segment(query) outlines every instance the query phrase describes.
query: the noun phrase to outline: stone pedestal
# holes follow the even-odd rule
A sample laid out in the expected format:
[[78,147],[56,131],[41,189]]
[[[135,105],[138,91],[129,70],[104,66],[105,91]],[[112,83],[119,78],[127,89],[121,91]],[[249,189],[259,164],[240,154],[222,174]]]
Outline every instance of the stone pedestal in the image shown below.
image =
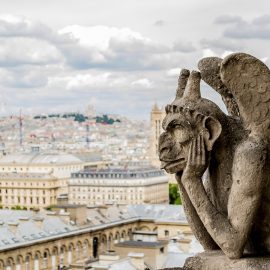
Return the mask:
[[231,260],[226,257],[223,253],[218,251],[212,252],[204,252],[196,255],[187,259],[183,268],[165,269],[163,270],[270,270],[270,256],[266,257],[247,257],[239,259]]

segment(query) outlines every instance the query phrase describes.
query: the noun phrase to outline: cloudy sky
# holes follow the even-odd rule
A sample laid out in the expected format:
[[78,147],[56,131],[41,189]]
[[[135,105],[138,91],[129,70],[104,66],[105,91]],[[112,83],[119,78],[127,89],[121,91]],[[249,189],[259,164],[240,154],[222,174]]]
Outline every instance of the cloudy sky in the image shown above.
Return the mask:
[[[270,0],[203,0],[45,0],[1,0],[0,18],[0,115],[17,114],[21,108],[27,114],[72,111],[83,111],[88,104],[93,104],[98,112],[116,113],[139,119],[148,119],[150,110],[154,102],[163,105],[171,101],[174,95],[180,68],[195,69],[199,58],[213,55],[224,56],[231,52],[241,51],[253,54],[270,66]],[[203,94],[220,104],[220,98],[212,91],[202,84]]]

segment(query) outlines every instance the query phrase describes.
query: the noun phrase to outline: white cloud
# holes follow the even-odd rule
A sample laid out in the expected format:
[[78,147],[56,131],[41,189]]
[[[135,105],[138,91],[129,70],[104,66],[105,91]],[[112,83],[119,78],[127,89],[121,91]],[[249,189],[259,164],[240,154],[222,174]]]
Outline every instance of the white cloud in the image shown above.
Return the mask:
[[190,42],[185,41],[181,40],[177,40],[173,45],[173,49],[176,51],[178,51],[184,53],[190,53],[195,51],[196,50],[192,43]]
[[0,86],[9,87],[16,89],[24,88],[28,88],[43,87],[47,85],[47,74],[46,68],[37,66],[31,66],[31,69],[28,65],[23,67],[5,69],[7,68],[0,68]]
[[209,49],[204,49],[203,52],[203,58],[206,57],[215,57],[213,56],[217,57],[224,58],[230,54],[235,53],[232,51],[226,50],[219,53],[217,53],[213,50],[208,48]]
[[212,50],[208,48],[209,49],[204,49],[203,52],[203,58],[206,57],[217,56],[217,54]]
[[257,17],[253,20],[249,21],[243,19],[239,16],[231,18],[227,18],[230,23],[225,29],[223,35],[226,37],[237,39],[256,39],[265,40],[270,39],[270,16],[269,14],[265,14]]
[[172,77],[179,76],[180,72],[181,69],[179,68],[171,68],[173,69],[169,69],[166,74],[171,77],[172,75]]
[[243,48],[245,43],[243,42],[239,43],[239,41],[224,37],[218,37],[220,38],[209,39],[205,39],[205,38],[200,41],[200,45],[201,44],[203,48],[210,48],[217,51],[221,52],[225,50],[230,51],[241,51]]
[[214,23],[219,24],[226,24],[239,23],[243,22],[243,18],[242,20],[241,16],[233,15],[223,15],[219,16],[214,19]]
[[151,40],[142,36],[140,33],[133,31],[128,28],[120,28],[104,26],[105,25],[89,26],[89,27],[77,25],[72,25],[64,28],[58,31],[61,34],[68,34],[74,38],[77,39],[79,44],[87,47],[91,47],[99,49],[101,51],[105,51],[109,49],[110,44],[111,40],[115,39],[120,42],[127,43],[133,42],[136,40],[146,44],[151,44]]
[[[263,15],[269,4],[266,0],[262,0],[265,6],[258,6],[256,2],[240,0],[233,3],[235,15],[231,15],[231,5],[222,3],[213,6],[213,0],[207,0],[200,3],[195,0],[190,0],[188,4],[178,0],[173,0],[169,6],[162,0],[150,0],[144,3],[137,1],[130,1],[127,5],[124,0],[107,1],[105,10],[103,1],[92,1],[82,0],[78,3],[67,3],[66,0],[52,1],[53,5],[36,3],[36,0],[3,1],[1,8],[11,13],[20,11],[24,16],[5,15],[0,17],[0,90],[8,110],[15,110],[21,107],[26,111],[77,110],[92,101],[99,111],[116,112],[131,115],[143,114],[147,118],[152,102],[158,101],[161,106],[173,100],[180,68],[196,69],[197,62],[203,56],[223,56],[232,51],[245,51],[265,60],[268,65],[269,45],[266,38],[269,25],[269,15]],[[213,14],[217,18],[213,24]],[[252,38],[248,31],[252,30]],[[237,26],[240,30],[236,34]],[[257,34],[256,29],[260,30]]]
[[172,57],[173,50],[166,46],[160,44],[144,36],[139,33],[128,28],[122,28],[110,27],[102,25],[94,26],[89,26],[71,25],[59,30],[60,35],[61,33],[67,35],[78,44],[66,45],[61,46],[62,51],[66,57],[69,64],[77,68],[91,68],[95,67],[102,68],[109,68],[126,70],[153,69],[159,69],[168,64],[168,63]]
[[48,86],[52,88],[54,87],[63,86],[68,90],[81,89],[86,89],[90,87],[98,87],[105,86],[110,83],[109,82],[110,73],[104,73],[96,75],[86,74],[77,74],[73,76],[54,77],[50,77],[49,79]]
[[146,88],[152,88],[153,84],[153,83],[148,80],[150,79],[144,78],[140,79],[137,80],[132,82],[131,85],[136,86],[140,86]]
[[53,64],[59,62],[63,60],[61,53],[57,49],[57,48],[50,44],[46,41],[30,38],[20,37],[16,37],[12,38],[0,38],[0,66],[16,66],[24,64],[41,65]]
[[9,14],[0,15],[0,36],[3,37],[33,37],[37,38],[41,37],[45,38],[46,37],[47,39],[53,35],[53,33],[51,29],[43,24],[28,19],[22,16],[15,15]]

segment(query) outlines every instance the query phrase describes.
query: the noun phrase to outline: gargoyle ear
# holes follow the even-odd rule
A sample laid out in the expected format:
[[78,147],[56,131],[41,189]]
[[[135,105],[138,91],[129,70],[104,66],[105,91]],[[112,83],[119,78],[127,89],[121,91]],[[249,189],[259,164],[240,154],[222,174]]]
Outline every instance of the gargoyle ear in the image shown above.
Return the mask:
[[209,132],[205,132],[204,135],[204,139],[206,147],[208,151],[211,151],[215,142],[219,137],[221,133],[222,129],[222,127],[219,121],[214,118],[210,116],[206,117],[205,117],[203,121],[203,127]]

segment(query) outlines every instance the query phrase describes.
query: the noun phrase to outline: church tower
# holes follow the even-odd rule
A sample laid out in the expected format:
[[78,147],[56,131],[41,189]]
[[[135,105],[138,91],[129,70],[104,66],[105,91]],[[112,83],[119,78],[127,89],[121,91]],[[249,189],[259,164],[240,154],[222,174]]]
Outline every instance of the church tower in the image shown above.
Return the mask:
[[157,104],[155,103],[151,111],[151,126],[150,145],[150,151],[149,155],[151,164],[157,167],[160,167],[160,162],[158,156],[158,140],[160,135],[163,131],[162,126],[162,121],[165,116],[165,111],[159,108]]

